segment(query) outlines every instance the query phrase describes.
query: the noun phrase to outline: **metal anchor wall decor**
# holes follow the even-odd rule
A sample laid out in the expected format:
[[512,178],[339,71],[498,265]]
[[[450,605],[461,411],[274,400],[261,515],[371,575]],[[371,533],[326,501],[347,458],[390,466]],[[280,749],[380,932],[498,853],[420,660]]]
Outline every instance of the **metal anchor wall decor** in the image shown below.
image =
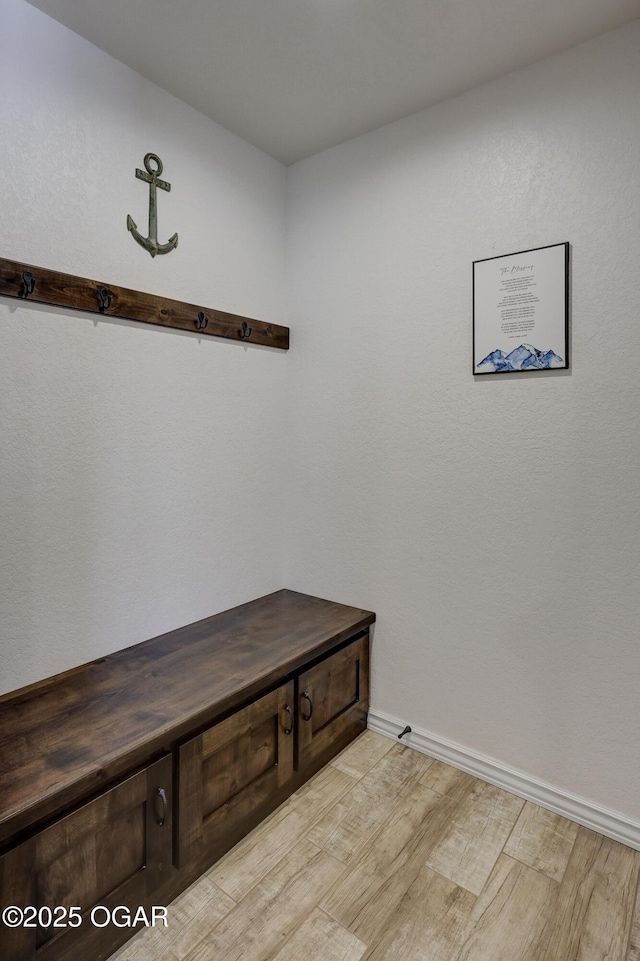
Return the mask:
[[159,244],[157,237],[157,187],[170,192],[171,184],[158,178],[163,170],[163,165],[159,157],[152,153],[147,153],[144,158],[145,172],[136,168],[136,178],[149,183],[149,234],[146,238],[141,235],[132,217],[127,214],[127,227],[136,241],[154,257],[158,254],[166,254],[175,248],[178,243],[178,234],[174,233],[165,244]]

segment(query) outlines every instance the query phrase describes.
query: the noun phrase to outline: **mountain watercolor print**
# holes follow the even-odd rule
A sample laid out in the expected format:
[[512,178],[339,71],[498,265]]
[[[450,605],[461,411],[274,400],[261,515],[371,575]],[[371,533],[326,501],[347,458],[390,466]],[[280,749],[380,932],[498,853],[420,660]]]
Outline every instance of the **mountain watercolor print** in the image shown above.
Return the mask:
[[502,350],[496,349],[477,364],[477,368],[483,372],[502,372],[519,371],[560,368],[564,366],[564,360],[552,350],[542,351],[528,344],[522,344],[506,355]]

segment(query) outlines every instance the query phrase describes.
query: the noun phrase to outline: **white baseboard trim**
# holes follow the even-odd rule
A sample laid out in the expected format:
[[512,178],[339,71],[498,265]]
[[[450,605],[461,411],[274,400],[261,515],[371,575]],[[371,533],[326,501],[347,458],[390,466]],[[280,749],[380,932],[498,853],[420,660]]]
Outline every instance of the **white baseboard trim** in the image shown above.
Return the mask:
[[[564,817],[640,851],[640,823],[628,819],[622,815],[564,791],[510,767],[501,762],[429,733],[412,728],[412,732],[403,737],[401,743],[431,757],[446,763]],[[368,717],[368,727],[373,731],[396,740],[406,722],[379,712],[370,711]]]

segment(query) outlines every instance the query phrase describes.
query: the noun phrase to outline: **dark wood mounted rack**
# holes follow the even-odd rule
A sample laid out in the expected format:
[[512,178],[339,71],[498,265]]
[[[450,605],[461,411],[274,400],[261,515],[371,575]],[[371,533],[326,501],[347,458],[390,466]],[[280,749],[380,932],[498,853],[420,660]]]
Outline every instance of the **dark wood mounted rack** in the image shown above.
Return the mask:
[[193,332],[202,335],[226,338],[244,343],[265,345],[285,350],[289,348],[289,328],[218,310],[191,304],[76,276],[0,258],[0,295],[66,308],[70,308],[109,317],[120,318]]

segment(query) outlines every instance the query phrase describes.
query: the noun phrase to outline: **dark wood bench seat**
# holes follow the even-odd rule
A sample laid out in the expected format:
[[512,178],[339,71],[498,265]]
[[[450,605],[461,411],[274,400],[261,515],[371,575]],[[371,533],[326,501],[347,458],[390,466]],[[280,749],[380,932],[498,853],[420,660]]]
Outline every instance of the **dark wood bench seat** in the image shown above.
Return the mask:
[[[115,893],[142,892],[135,861],[144,860],[147,894],[155,877],[154,897],[172,897],[261,818],[366,726],[368,699],[368,629],[375,619],[374,613],[287,590],[282,590],[0,697],[0,898],[18,890],[23,864],[32,857],[41,869],[40,891],[23,871],[29,897],[51,904],[55,870],[42,851],[61,851],[58,826],[78,825],[78,839],[103,825],[106,839],[111,829],[119,846],[127,830],[132,844],[154,843],[155,832],[163,854],[133,854],[130,867],[114,874]],[[89,936],[87,930],[48,937],[11,933],[10,959],[70,958]],[[95,958],[105,957],[130,934],[104,929],[85,944]],[[238,763],[233,790],[221,782],[220,765]],[[171,808],[167,817],[158,816],[158,780],[162,772],[161,803]],[[144,766],[152,795],[142,798]],[[147,828],[131,826],[146,818]]]

